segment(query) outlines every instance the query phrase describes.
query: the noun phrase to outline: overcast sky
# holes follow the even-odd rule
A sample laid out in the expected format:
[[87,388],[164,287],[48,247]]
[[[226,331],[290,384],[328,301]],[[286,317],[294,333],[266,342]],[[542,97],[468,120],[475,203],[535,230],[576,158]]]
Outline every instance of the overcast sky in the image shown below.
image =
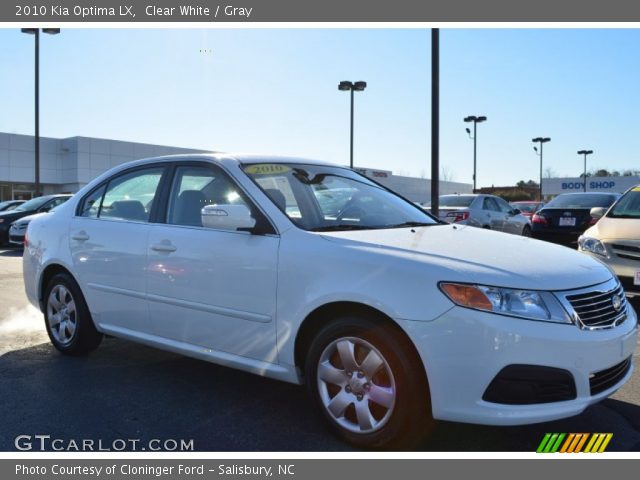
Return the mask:
[[[336,90],[339,80],[366,80],[367,91],[356,93],[355,166],[379,168],[416,176],[430,173],[430,31],[421,29],[296,29],[64,29],[60,35],[41,37],[41,135],[56,137],[81,135],[214,150],[296,155],[348,164],[349,142],[349,94]],[[639,167],[640,30],[562,29],[442,29],[441,34],[441,162],[449,178],[463,182],[472,182],[472,141],[466,136],[463,116],[486,115],[489,121],[478,126],[478,186],[507,185],[522,179],[539,178],[539,160],[532,148],[531,137],[548,136],[553,140],[545,146],[545,162],[556,174],[577,176],[583,168],[577,149],[593,149],[590,166],[621,170]],[[0,131],[33,134],[33,39],[15,29],[0,29]]]

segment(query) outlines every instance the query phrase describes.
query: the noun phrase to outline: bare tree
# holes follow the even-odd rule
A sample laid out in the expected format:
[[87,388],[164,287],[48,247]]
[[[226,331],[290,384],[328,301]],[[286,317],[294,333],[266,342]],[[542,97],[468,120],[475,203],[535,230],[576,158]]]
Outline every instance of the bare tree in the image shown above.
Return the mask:
[[544,170],[543,178],[552,178],[557,177],[557,172],[550,167],[546,167]]
[[441,169],[440,176],[441,181],[452,182],[455,180],[455,173],[447,166],[442,166]]

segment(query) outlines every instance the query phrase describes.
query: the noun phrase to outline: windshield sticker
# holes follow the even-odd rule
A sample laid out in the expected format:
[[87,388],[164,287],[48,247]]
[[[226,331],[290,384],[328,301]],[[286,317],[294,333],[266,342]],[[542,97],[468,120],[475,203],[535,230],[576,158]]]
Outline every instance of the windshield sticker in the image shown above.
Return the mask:
[[252,175],[264,175],[279,174],[287,172],[291,170],[288,166],[283,165],[279,164],[258,164],[245,167],[245,173]]

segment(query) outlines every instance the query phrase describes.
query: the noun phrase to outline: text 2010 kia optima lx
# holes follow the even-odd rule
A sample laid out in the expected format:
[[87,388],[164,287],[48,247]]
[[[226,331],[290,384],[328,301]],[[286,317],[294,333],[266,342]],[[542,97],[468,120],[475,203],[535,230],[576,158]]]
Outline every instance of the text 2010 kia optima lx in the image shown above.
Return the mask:
[[[51,341],[62,353],[81,354],[98,347],[104,333],[289,382],[306,384],[313,400],[332,429],[355,445],[373,447],[409,445],[423,434],[433,419],[500,425],[526,424],[574,415],[619,389],[631,376],[638,320],[616,278],[604,264],[561,246],[486,230],[443,224],[408,201],[349,169],[314,161],[253,156],[195,155],[147,159],[119,166],[97,178],[56,211],[31,221],[25,238],[24,275],[28,298],[42,309]],[[524,262],[521,251],[530,252]]]

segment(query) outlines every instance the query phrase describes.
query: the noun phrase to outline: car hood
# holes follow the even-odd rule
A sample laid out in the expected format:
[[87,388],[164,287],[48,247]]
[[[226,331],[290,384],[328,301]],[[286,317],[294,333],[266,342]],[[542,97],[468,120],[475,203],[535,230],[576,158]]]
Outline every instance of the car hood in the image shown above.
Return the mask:
[[636,240],[640,239],[640,219],[602,217],[595,225],[585,232],[585,236],[591,236],[603,240],[611,239],[628,240]]
[[348,248],[364,250],[382,255],[423,263],[429,275],[437,277],[439,281],[457,281],[504,287],[527,289],[564,290],[584,287],[607,281],[612,277],[611,271],[602,263],[578,252],[565,247],[525,237],[460,225],[435,225],[430,227],[331,232],[321,234],[326,240],[339,243]]

